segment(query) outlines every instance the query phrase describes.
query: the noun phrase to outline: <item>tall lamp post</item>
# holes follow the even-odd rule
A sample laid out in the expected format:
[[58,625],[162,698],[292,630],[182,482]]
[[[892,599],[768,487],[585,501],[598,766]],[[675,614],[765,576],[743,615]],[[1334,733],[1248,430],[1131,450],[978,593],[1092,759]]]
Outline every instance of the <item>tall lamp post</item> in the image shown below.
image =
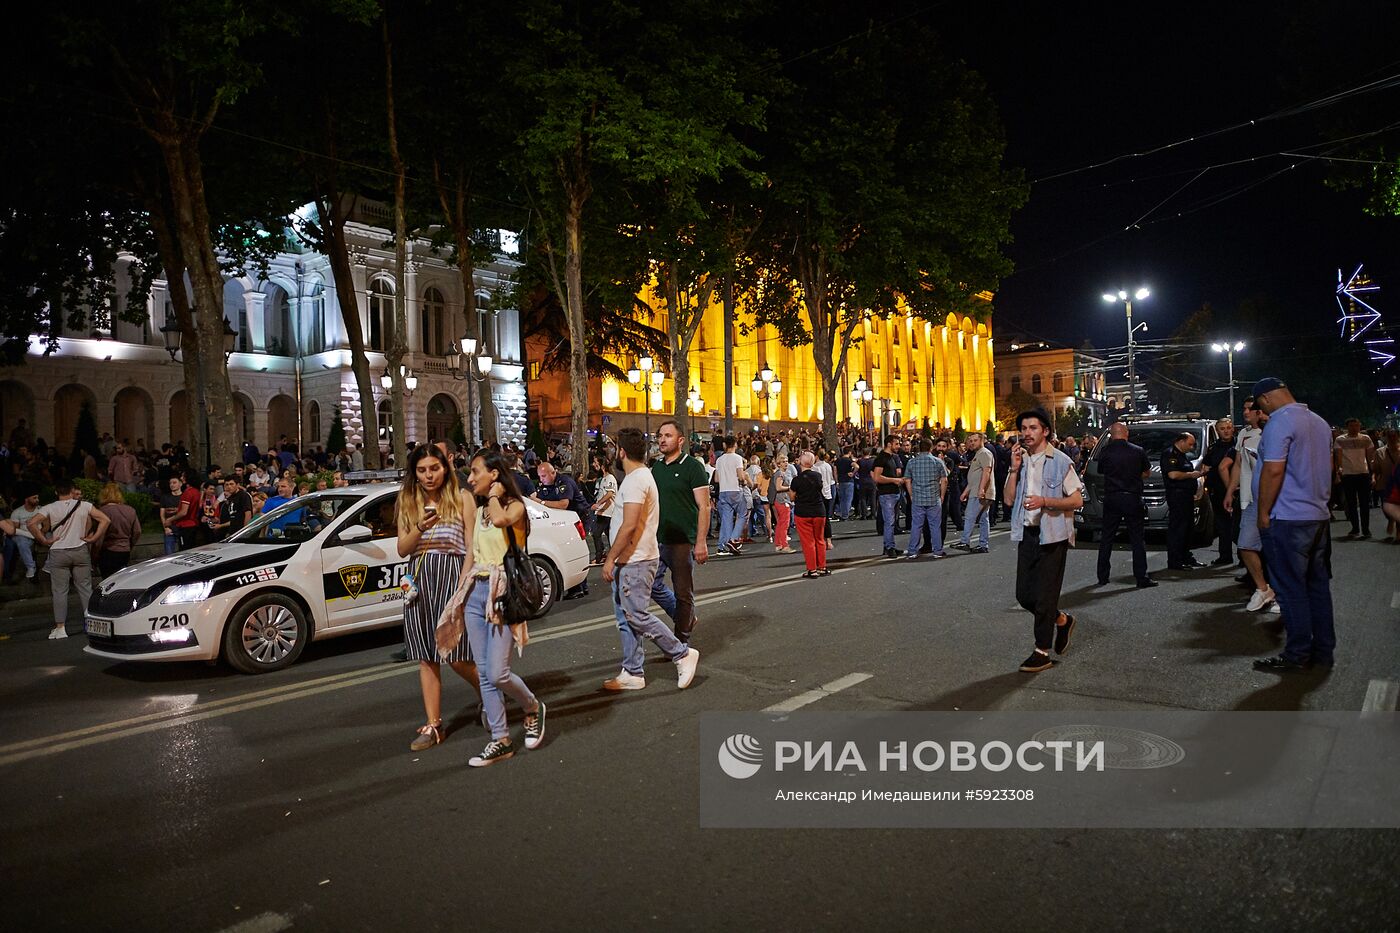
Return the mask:
[[1244,349],[1245,345],[1241,340],[1233,342],[1218,342],[1212,344],[1212,350],[1217,353],[1226,353],[1228,362],[1229,390],[1229,416],[1233,422],[1235,409],[1235,398],[1234,394],[1235,384],[1233,376],[1233,353]]
[[[206,472],[212,464],[212,452],[210,444],[209,411],[205,393],[205,375],[202,355],[197,355],[196,360],[200,399],[200,407],[204,413],[204,431]],[[167,310],[165,321],[160,329],[172,363],[183,348],[183,332],[173,315]],[[223,321],[222,347],[226,365],[234,351],[237,335],[226,316]],[[191,310],[192,316],[195,310],[192,306]]]
[[1136,414],[1136,379],[1134,361],[1134,334],[1139,329],[1146,330],[1147,326],[1145,322],[1135,327],[1132,318],[1132,299],[1141,300],[1148,298],[1151,292],[1145,287],[1140,287],[1130,296],[1126,290],[1120,290],[1115,293],[1105,293],[1101,296],[1105,302],[1112,303],[1123,302],[1125,306],[1128,334],[1127,348],[1128,352],[1129,413]]
[[[782,383],[775,372],[766,363],[761,370],[756,373],[754,378],[751,382],[751,388],[757,398],[761,403],[765,403],[770,399],[776,398],[781,391]],[[769,420],[766,403],[763,406],[762,418],[765,422]]]
[[[873,402],[874,394],[866,379],[862,375],[855,383],[852,393],[858,404],[862,420],[862,430],[868,423],[866,412],[866,405]],[[873,410],[870,417],[873,418]]]
[[640,357],[636,365],[627,371],[628,382],[643,395],[645,418],[645,435],[650,443],[649,419],[650,413],[650,395],[652,391],[660,391],[665,380],[665,371],[655,367],[653,358],[649,355]]
[[451,345],[446,356],[446,362],[453,380],[467,380],[469,393],[468,402],[468,415],[471,420],[472,429],[468,438],[469,446],[475,447],[477,443],[477,416],[472,399],[472,383],[477,382],[488,382],[494,361],[483,344],[480,355],[476,355],[477,345],[476,339],[470,336],[462,336],[460,343],[460,350],[457,344]]

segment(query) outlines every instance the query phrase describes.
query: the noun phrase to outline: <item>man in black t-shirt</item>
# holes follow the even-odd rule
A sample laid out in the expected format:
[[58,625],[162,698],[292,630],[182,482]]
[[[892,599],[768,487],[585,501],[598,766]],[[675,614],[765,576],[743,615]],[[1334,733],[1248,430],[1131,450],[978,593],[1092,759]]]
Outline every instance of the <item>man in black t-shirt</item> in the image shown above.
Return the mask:
[[855,464],[851,456],[851,448],[842,448],[840,456],[835,460],[835,470],[837,482],[835,512],[836,517],[844,521],[850,519],[854,492],[854,474]]
[[898,555],[894,539],[896,524],[896,513],[900,494],[903,489],[903,462],[898,454],[899,439],[891,435],[887,440],[884,450],[874,458],[872,473],[879,510],[878,518],[883,536],[884,557],[895,559]]
[[1223,418],[1216,422],[1217,439],[1207,450],[1201,466],[1209,469],[1204,481],[1214,515],[1214,531],[1219,537],[1219,556],[1212,562],[1212,566],[1222,566],[1234,563],[1232,547],[1234,535],[1232,515],[1224,508],[1224,500],[1235,455],[1234,443],[1235,427],[1231,419]]
[[246,525],[251,520],[253,508],[250,495],[239,485],[234,477],[229,477],[224,482],[225,497],[219,505],[219,521],[214,525],[215,540],[223,540]]
[[1113,541],[1120,524],[1126,523],[1133,554],[1133,572],[1138,587],[1144,588],[1158,585],[1148,575],[1144,533],[1143,481],[1150,472],[1150,462],[1143,448],[1129,442],[1129,427],[1120,421],[1110,426],[1110,438],[1098,456],[1099,472],[1104,478],[1103,519],[1097,572],[1098,584],[1108,584]]

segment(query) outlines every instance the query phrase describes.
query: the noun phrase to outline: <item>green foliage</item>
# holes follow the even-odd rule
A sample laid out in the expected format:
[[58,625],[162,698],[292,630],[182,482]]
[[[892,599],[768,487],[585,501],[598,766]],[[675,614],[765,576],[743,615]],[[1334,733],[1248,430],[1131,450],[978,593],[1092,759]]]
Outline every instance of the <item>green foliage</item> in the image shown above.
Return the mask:
[[467,439],[463,421],[460,419],[454,420],[448,432],[448,440],[454,447],[463,447],[467,445]]
[[960,443],[964,441],[968,433],[963,426],[962,418],[957,418],[953,427],[952,432],[955,441]]
[[341,413],[338,407],[334,412],[325,450],[332,454],[338,454],[347,447],[347,441]]
[[1015,430],[1015,417],[1018,413],[1043,406],[1038,398],[1023,389],[1015,389],[997,404],[997,420],[1003,430]]
[[537,423],[532,422],[528,424],[525,446],[534,450],[540,457],[544,457],[548,449],[547,439]]
[[1053,412],[1056,436],[1062,438],[1072,436],[1080,440],[1090,430],[1089,419],[1089,411],[1074,405],[1070,405]]

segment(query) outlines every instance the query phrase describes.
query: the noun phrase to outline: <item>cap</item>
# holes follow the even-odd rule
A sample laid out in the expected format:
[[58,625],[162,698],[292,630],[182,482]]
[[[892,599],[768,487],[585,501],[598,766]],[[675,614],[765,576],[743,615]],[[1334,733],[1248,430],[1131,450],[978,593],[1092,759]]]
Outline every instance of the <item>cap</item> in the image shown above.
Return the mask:
[[1269,392],[1282,388],[1286,388],[1286,383],[1279,378],[1270,376],[1259,380],[1253,385],[1252,394],[1257,398]]

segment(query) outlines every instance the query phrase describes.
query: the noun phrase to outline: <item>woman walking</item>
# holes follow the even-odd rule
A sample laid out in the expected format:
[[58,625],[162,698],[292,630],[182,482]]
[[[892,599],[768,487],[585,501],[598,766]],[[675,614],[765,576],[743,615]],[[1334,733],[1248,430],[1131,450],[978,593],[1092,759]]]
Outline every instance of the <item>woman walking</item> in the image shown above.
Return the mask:
[[791,515],[791,500],[790,483],[796,474],[788,462],[785,454],[779,454],[776,460],[772,480],[772,501],[776,525],[774,535],[775,550],[780,553],[791,553],[792,549],[788,544],[788,532]]
[[99,496],[99,508],[110,520],[105,537],[95,547],[98,570],[104,579],[128,565],[133,548],[138,544],[141,533],[140,521],[134,508],[126,504],[123,491],[117,483],[109,482],[103,486]]
[[824,495],[824,477],[814,469],[815,455],[809,451],[804,451],[799,457],[799,465],[802,470],[790,484],[795,501],[796,519],[807,571],[802,575],[808,578],[830,575],[826,565],[826,499]]
[[605,456],[597,455],[593,459],[596,480],[592,510],[594,514],[594,519],[591,534],[595,549],[593,561],[600,564],[605,560],[610,544],[611,519],[618,488],[618,483]]
[[1386,533],[1383,543],[1400,544],[1400,523],[1392,516],[1392,510],[1385,509],[1386,498],[1392,478],[1400,468],[1400,433],[1391,428],[1385,432],[1384,443],[1377,452],[1374,468],[1374,488],[1380,495],[1382,509],[1387,521]]
[[[419,662],[420,686],[427,720],[409,747],[414,751],[424,750],[442,742],[445,736],[441,714],[441,665],[436,642],[436,624],[459,585],[465,579],[475,508],[473,500],[462,492],[447,457],[434,444],[417,447],[410,456],[396,505],[398,555],[410,557],[404,613],[406,659]],[[443,660],[475,689],[480,681],[465,635]]]
[[510,737],[503,695],[508,693],[524,710],[525,748],[536,749],[544,739],[546,707],[510,669],[510,651],[516,636],[514,628],[498,616],[492,594],[511,584],[501,575],[510,540],[523,551],[529,532],[529,516],[502,454],[485,448],[472,457],[468,482],[475,501],[477,518],[465,571],[473,578],[465,609],[465,625],[472,652],[479,665],[479,676],[485,714],[492,737],[482,752],[468,761],[471,767],[484,767],[513,756],[515,749]]

